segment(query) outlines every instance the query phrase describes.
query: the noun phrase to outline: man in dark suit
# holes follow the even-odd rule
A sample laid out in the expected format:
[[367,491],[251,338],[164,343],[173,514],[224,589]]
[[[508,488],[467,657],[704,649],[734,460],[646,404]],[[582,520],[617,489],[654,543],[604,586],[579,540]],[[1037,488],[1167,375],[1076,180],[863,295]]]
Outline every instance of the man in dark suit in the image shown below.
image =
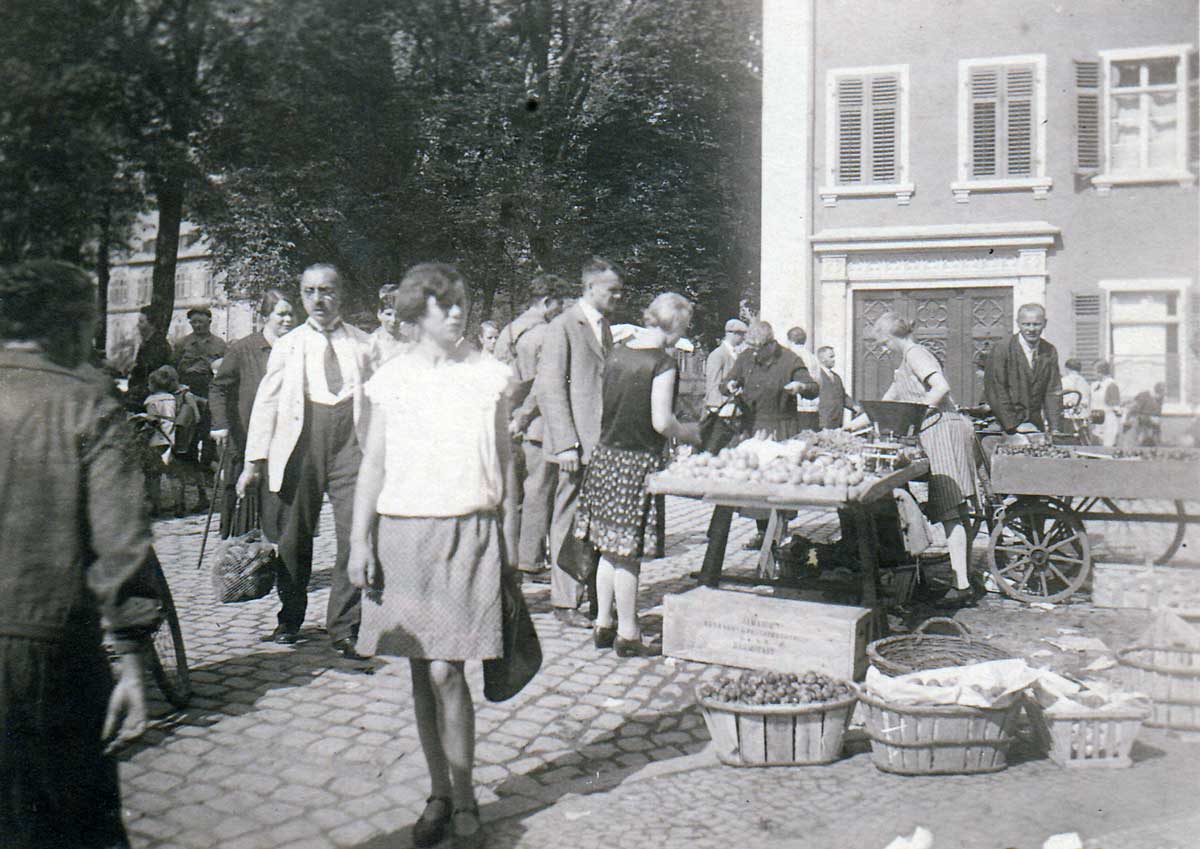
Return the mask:
[[847,393],[840,375],[835,371],[836,357],[834,349],[829,346],[823,346],[816,351],[820,369],[818,380],[820,387],[818,406],[819,422],[821,429],[837,429],[842,427],[845,409],[857,413],[857,407]]
[[985,397],[998,421],[1007,433],[1060,430],[1062,384],[1056,348],[1041,338],[1046,324],[1046,314],[1043,305],[1031,303],[1019,307],[1017,319],[1019,330],[1006,344],[997,344],[991,350],[984,377]]
[[572,528],[582,474],[599,439],[602,414],[602,385],[605,359],[613,344],[608,317],[621,297],[622,283],[618,270],[606,260],[594,256],[583,264],[581,275],[583,290],[580,300],[548,325],[533,388],[544,420],[543,447],[547,462],[557,464],[558,470],[553,516],[550,531],[552,560],[551,599],[557,618],[572,626],[591,627],[590,621],[577,610],[584,588],[557,565],[558,555]]

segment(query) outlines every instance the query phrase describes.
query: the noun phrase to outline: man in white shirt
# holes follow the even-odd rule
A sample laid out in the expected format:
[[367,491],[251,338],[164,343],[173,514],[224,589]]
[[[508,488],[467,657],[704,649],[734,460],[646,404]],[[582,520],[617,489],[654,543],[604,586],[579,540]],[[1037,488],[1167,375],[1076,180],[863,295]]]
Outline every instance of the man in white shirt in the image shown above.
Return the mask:
[[350,659],[360,659],[354,648],[359,623],[360,591],[348,580],[349,535],[355,487],[365,426],[363,386],[370,374],[370,335],[340,320],[340,276],[333,265],[319,264],[306,269],[300,279],[301,300],[309,317],[304,324],[279,339],[272,348],[267,369],[256,396],[247,433],[245,469],[236,486],[239,496],[265,476],[271,492],[278,493],[282,508],[277,527],[263,529],[269,539],[277,540],[282,567],[277,572],[277,587],[281,603],[277,628],[263,640],[288,644],[296,642],[307,608],[307,590],[312,567],[312,548],[324,494],[328,494],[334,511],[337,550],[325,623],[335,651]]
[[[806,331],[797,325],[787,331],[788,346],[802,361],[810,376],[820,384],[821,368],[818,358],[806,347],[807,337]],[[806,399],[797,394],[797,405],[800,428],[804,430],[819,430],[819,399]]]
[[557,566],[558,555],[573,525],[577,497],[584,470],[598,442],[601,428],[604,361],[613,344],[608,318],[621,297],[622,283],[618,270],[603,258],[593,257],[584,263],[581,274],[583,288],[582,297],[547,326],[534,386],[544,425],[543,445],[546,461],[557,465],[557,482],[550,534],[553,565],[551,600],[557,619],[575,627],[590,627],[590,621],[576,610],[584,589],[567,573]]

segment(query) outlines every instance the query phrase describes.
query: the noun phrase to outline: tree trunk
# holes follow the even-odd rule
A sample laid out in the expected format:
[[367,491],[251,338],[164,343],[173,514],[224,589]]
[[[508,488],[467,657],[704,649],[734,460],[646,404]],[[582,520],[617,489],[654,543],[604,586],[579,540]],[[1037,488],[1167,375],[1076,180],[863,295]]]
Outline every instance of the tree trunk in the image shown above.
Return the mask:
[[108,294],[111,267],[110,258],[112,231],[112,221],[111,200],[106,196],[99,225],[96,266],[96,274],[98,283],[97,318],[94,341],[94,347],[99,351],[107,353],[107,328]]
[[152,322],[166,334],[170,325],[175,305],[175,276],[185,189],[183,175],[170,175],[156,181],[155,192],[158,208],[158,220],[155,257],[153,269],[151,302]]

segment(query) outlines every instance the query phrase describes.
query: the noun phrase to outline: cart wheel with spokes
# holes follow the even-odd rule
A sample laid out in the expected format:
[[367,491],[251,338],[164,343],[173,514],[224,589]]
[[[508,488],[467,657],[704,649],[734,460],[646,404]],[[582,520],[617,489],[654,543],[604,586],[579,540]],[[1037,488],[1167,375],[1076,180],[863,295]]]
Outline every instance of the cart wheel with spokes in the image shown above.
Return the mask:
[[150,646],[146,654],[146,664],[167,701],[178,710],[187,707],[193,692],[181,628],[171,592],[160,562],[152,550],[154,577],[158,592],[161,616],[160,624],[153,634]]
[[988,552],[988,566],[998,586],[1010,597],[1027,602],[1054,602],[1066,599],[1085,583],[1091,568],[1090,544],[1083,525],[1075,513],[1057,499],[1039,498],[1020,498],[1003,509],[992,531]]

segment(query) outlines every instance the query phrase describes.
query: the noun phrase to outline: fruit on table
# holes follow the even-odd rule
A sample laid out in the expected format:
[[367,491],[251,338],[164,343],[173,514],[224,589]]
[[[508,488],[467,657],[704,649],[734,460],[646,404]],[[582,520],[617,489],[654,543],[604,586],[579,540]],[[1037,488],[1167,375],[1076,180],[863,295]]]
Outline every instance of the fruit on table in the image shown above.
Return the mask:
[[1052,458],[1069,458],[1073,456],[1069,448],[1048,444],[1003,444],[996,447],[996,453],[1000,455],[1013,456],[1047,457]]
[[746,670],[738,674],[726,673],[715,680],[701,685],[698,691],[702,697],[720,702],[757,705],[780,704],[809,704],[843,700],[851,694],[851,687],[845,682],[817,672],[808,672],[801,674]]
[[666,470],[668,475],[718,480],[785,485],[809,485],[842,486],[860,484],[865,477],[862,449],[864,442],[848,435],[837,441],[843,448],[820,447],[822,434],[816,434],[812,442],[803,438],[775,441],[759,437],[748,439],[737,445],[725,448],[715,455],[682,451]]

